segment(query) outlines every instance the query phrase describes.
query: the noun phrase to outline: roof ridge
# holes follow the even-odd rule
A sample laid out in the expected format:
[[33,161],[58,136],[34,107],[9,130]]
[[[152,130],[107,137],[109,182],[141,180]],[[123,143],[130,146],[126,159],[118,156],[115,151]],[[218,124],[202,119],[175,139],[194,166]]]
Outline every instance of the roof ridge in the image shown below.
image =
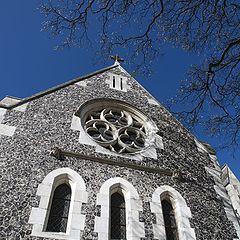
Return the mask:
[[[65,87],[73,84],[80,81],[84,80],[93,76],[104,72],[117,67],[120,65],[111,65],[111,66],[104,68],[101,69],[92,73],[70,80],[64,83],[58,85],[54,87],[49,88],[46,90],[44,90],[29,97],[27,97],[23,99],[18,102],[11,105],[6,105],[0,102],[0,108],[11,109],[17,107],[30,101],[39,98],[48,94],[56,91]],[[14,98],[16,98],[15,96]]]

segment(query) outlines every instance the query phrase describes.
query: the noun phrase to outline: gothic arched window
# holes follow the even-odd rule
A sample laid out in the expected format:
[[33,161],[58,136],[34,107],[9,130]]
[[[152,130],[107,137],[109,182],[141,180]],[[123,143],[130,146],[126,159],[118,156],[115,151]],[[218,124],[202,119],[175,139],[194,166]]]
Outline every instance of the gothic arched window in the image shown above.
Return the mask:
[[59,185],[55,190],[53,195],[51,207],[47,224],[46,231],[55,232],[66,232],[68,219],[70,203],[71,201],[71,189],[66,183]]
[[169,240],[178,240],[177,226],[176,223],[174,212],[174,210],[170,201],[166,200],[162,200],[161,203],[162,203],[162,207],[164,220],[166,235],[166,239]]
[[111,240],[126,240],[126,218],[125,201],[123,196],[117,192],[116,192],[111,195]]

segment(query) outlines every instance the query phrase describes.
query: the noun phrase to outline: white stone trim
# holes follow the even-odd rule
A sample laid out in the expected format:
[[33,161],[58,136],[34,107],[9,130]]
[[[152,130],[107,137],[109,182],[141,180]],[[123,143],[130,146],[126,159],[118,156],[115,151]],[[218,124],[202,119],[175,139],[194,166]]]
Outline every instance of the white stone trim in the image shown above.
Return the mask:
[[234,214],[232,203],[226,190],[222,183],[221,176],[222,171],[220,170],[207,167],[205,167],[206,171],[214,178],[214,182],[215,182],[214,188],[219,197],[221,198],[224,204],[224,209],[226,213],[227,217],[233,224],[236,230],[238,238],[233,239],[236,240],[240,239],[240,227],[235,215],[235,212]]
[[222,171],[221,178],[222,181],[226,189],[230,199],[232,203],[232,205],[236,212],[239,217],[239,221],[240,219],[240,182],[231,170],[227,165],[223,165],[225,166],[220,170]]
[[[141,156],[144,151],[138,154],[132,155],[126,155],[116,153],[109,150],[99,145],[89,137],[89,136],[83,128],[81,122],[81,118],[75,115],[73,115],[71,125],[71,129],[75,131],[79,131],[80,132],[79,137],[79,143],[84,144],[91,145],[89,146],[94,146],[96,152],[110,155],[115,156],[119,156],[131,159],[138,161],[142,160],[142,156]],[[153,155],[156,156],[156,154]]]
[[[157,134],[158,129],[155,123],[154,122],[147,119],[146,116],[142,115],[142,118],[145,119],[145,123],[148,129],[150,136],[149,134],[147,145],[148,143],[148,147],[147,147],[141,151],[134,154],[120,154],[109,150],[95,142],[86,132],[83,128],[82,123],[81,124],[82,119],[81,112],[76,112],[73,116],[72,118],[71,127],[72,130],[81,132],[80,133],[79,138],[79,143],[94,146],[96,152],[110,155],[115,156],[120,156],[125,158],[132,159],[137,161],[141,161],[144,157],[149,157],[155,159],[157,159],[157,153],[156,149],[164,149],[163,140],[162,142],[162,137]],[[134,113],[138,116],[139,112],[135,110],[136,109],[123,102],[122,105],[130,109],[129,111]],[[101,105],[101,101],[97,101],[96,106]],[[116,103],[113,103],[113,107]]]
[[156,134],[155,137],[155,144],[156,148],[160,149],[164,149],[164,147],[162,137]]
[[239,223],[235,214],[233,210],[233,208],[231,200],[228,194],[227,193],[227,189],[223,185],[223,183],[221,177],[222,171],[217,160],[217,159],[216,155],[210,154],[209,153],[203,144],[201,143],[196,139],[195,138],[195,142],[197,146],[199,152],[206,153],[207,153],[214,165],[214,168],[205,167],[206,171],[214,178],[214,182],[215,182],[214,188],[216,192],[222,200],[224,204],[224,209],[226,213],[227,217],[233,224],[236,230],[238,238],[237,238],[233,240],[237,240],[240,239],[240,228]]
[[13,136],[14,132],[15,134],[16,127],[12,126],[9,126],[5,124],[1,124],[2,120],[3,121],[5,113],[7,112],[7,109],[1,108],[0,109],[0,135],[11,136]]
[[136,190],[133,185],[124,179],[119,177],[115,177],[107,180],[102,186],[99,193],[97,195],[97,205],[101,206],[101,217],[95,217],[95,222],[94,231],[98,233],[98,239],[103,240],[109,240],[110,208],[110,198],[112,193],[119,191],[123,194],[125,201],[126,206],[126,210],[127,240],[138,240],[145,237],[144,223],[139,222],[139,211],[142,211],[142,203]]
[[[21,101],[21,99],[17,99],[13,97],[6,96],[2,101],[1,99],[1,103],[6,104],[4,105],[10,106],[15,104]],[[13,110],[19,111],[21,112],[25,112],[27,107],[28,103],[25,103],[13,108]]]
[[191,228],[189,220],[190,217],[191,219],[191,213],[190,209],[187,205],[186,202],[179,192],[170,186],[164,185],[165,186],[158,187],[154,192],[152,196],[152,202],[150,202],[151,211],[156,214],[156,224],[153,224],[153,228],[154,238],[161,240],[166,240],[166,236],[164,223],[163,216],[161,200],[162,200],[166,197],[170,198],[171,201],[175,212],[175,216],[178,230],[179,238],[179,240],[196,240],[196,236],[195,233],[194,228]]
[[[109,87],[113,89],[121,91],[126,92],[131,89],[127,82],[127,77],[124,76],[111,73],[108,73],[108,78],[105,80],[108,85],[109,83]],[[115,78],[115,86],[113,86],[113,78]],[[121,87],[121,83],[122,81],[122,85]]]
[[12,109],[14,110],[22,112],[25,112],[28,105],[28,103],[27,103],[20,105]]
[[196,145],[199,152],[204,153],[208,153],[207,149],[206,149],[202,143],[201,143],[196,139],[194,139]]
[[208,154],[211,160],[214,165],[214,166],[217,170],[221,170],[221,168],[217,160],[217,159],[216,155],[210,154],[206,147],[200,142],[195,138],[194,140],[197,147],[197,149],[199,152]]
[[[130,77],[132,76],[121,66],[119,62],[117,62],[116,65],[118,65],[118,69],[129,76]],[[114,63],[114,65],[115,65],[115,64]]]
[[148,103],[155,106],[160,106],[160,105],[157,100],[153,98],[147,97]]
[[1,123],[7,110],[8,109],[0,108],[0,123]]
[[75,85],[80,86],[85,88],[87,85],[87,80],[83,81],[80,81],[75,83]]
[[12,126],[9,126],[5,124],[0,124],[0,135],[11,136],[13,136],[14,132],[15,134],[16,127]]
[[[29,223],[33,225],[32,234],[30,235],[41,237],[63,239],[70,240],[79,240],[81,231],[84,230],[85,216],[81,214],[81,209],[82,203],[86,203],[88,198],[88,194],[86,191],[86,187],[84,181],[80,175],[76,172],[68,168],[60,168],[51,172],[45,177],[43,181],[38,187],[36,195],[40,196],[40,202],[38,208],[33,207],[29,218]],[[66,233],[48,232],[44,231],[46,227],[47,222],[51,204],[52,196],[56,187],[63,183],[67,183],[70,185],[72,193],[71,202],[69,212],[68,224]]]

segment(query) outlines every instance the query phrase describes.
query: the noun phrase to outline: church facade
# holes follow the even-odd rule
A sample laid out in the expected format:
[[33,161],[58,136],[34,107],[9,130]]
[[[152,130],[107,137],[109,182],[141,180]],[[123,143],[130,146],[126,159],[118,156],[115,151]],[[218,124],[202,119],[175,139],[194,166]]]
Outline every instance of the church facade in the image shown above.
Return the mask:
[[240,183],[227,166],[220,168],[214,151],[208,144],[200,142],[187,130],[133,78],[116,61],[114,65],[55,87],[25,99],[6,97],[0,103],[0,128],[1,190],[0,239],[13,240],[19,239],[43,240],[52,239],[81,240],[228,240],[240,240]]

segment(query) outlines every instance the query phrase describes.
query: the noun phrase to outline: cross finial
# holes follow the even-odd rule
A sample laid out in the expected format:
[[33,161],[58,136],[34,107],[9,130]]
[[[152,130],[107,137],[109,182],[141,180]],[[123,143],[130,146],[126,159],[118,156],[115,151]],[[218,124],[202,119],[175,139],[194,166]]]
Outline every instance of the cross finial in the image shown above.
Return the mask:
[[117,54],[112,56],[111,55],[111,59],[115,60],[115,63],[113,64],[119,64],[119,63],[124,61],[124,59],[117,55]]

